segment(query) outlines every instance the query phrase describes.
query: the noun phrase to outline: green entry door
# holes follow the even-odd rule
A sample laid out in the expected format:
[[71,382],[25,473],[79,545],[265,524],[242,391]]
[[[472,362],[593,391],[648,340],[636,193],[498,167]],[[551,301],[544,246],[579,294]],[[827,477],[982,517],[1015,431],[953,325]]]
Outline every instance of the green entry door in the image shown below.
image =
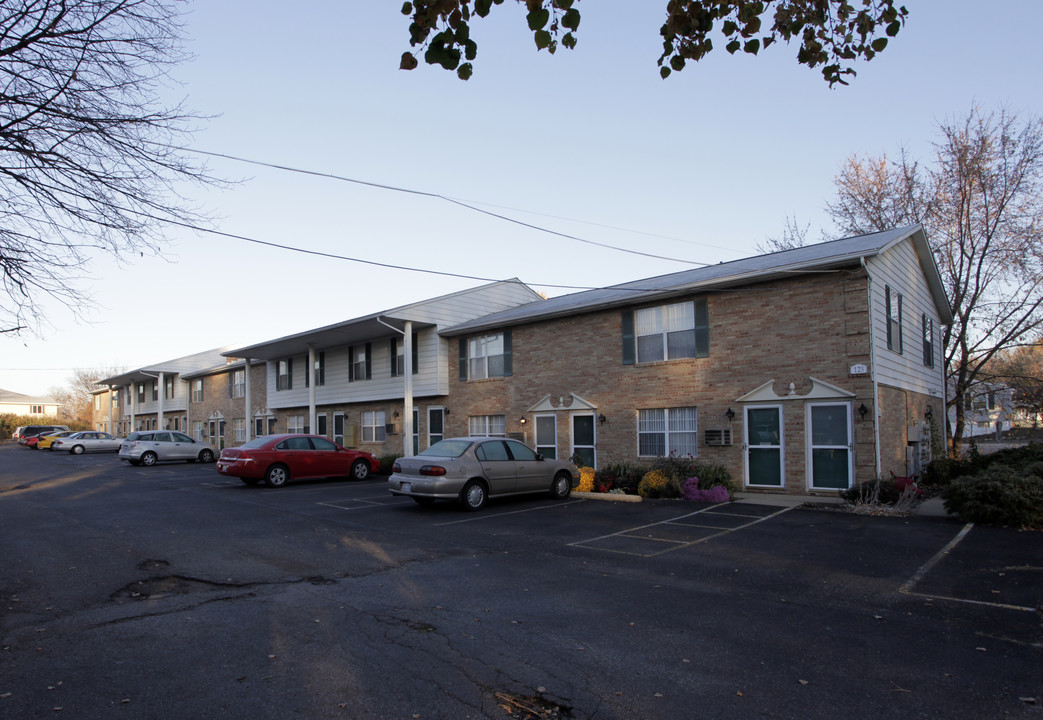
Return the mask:
[[768,487],[784,487],[782,415],[782,405],[777,406],[745,407],[746,465],[746,484],[751,486]]

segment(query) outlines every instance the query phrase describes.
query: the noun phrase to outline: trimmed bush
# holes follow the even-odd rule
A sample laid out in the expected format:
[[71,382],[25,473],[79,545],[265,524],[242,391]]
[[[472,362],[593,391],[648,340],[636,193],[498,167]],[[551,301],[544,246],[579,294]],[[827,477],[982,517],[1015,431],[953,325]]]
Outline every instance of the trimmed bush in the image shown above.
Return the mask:
[[643,476],[638,486],[638,495],[645,498],[654,498],[677,497],[679,493],[671,493],[671,478],[659,470],[651,470]]
[[386,454],[378,457],[379,464],[380,466],[377,474],[381,475],[390,476],[393,472],[393,464],[403,455],[399,454]]
[[722,485],[716,485],[706,489],[701,488],[701,482],[699,477],[691,477],[682,486],[682,497],[686,500],[696,502],[721,503],[729,502],[731,498],[728,489]]
[[1043,463],[1033,463],[1028,467],[1020,471],[1006,465],[995,464],[979,473],[954,479],[941,493],[947,511],[956,515],[966,522],[1009,527],[1043,530]]
[[576,489],[579,492],[592,492],[594,489],[594,484],[595,470],[590,467],[580,467],[580,482]]

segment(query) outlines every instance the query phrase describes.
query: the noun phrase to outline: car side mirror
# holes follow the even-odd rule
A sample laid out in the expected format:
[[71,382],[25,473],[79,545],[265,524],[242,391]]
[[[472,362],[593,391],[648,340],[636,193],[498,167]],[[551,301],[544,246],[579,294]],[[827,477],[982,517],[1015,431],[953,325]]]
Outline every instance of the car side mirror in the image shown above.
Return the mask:
[[541,453],[537,452],[536,455],[536,459],[539,461],[544,461],[545,459],[543,455]]

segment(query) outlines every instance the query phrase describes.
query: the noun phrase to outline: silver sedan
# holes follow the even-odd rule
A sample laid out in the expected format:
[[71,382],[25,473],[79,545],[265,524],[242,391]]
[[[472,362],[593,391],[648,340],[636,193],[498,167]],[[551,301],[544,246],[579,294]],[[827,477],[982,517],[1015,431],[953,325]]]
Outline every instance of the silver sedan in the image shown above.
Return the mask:
[[567,498],[579,479],[578,468],[571,462],[546,458],[517,440],[495,437],[465,437],[442,440],[415,456],[401,458],[395,462],[389,481],[390,494],[412,497],[418,504],[427,505],[438,499],[459,501],[466,510],[480,510],[488,498],[529,493],[546,493],[557,499]]
[[104,432],[88,431],[81,431],[55,440],[50,447],[54,450],[64,450],[74,454],[81,454],[87,452],[118,452],[123,440]]

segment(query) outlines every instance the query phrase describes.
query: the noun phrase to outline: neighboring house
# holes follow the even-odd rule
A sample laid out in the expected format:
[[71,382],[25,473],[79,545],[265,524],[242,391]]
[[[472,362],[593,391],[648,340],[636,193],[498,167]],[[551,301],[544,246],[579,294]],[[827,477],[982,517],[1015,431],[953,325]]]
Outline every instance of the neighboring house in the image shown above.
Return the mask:
[[58,415],[59,404],[54,399],[47,397],[31,396],[11,391],[0,389],[0,413],[8,413],[20,416],[32,416],[42,418],[54,418]]
[[[964,409],[964,424],[963,437],[968,438],[995,435],[997,431],[1010,430],[1016,418],[1014,395],[1014,389],[1003,383],[980,382],[973,385],[965,396]],[[954,426],[956,417],[955,409],[949,409],[950,427]]]
[[884,475],[914,473],[931,455],[931,424],[945,415],[941,327],[953,321],[942,282],[922,227],[915,226],[819,244],[530,303],[474,319],[446,330],[454,373],[446,394],[444,433],[511,435],[525,439],[548,457],[576,457],[582,464],[600,468],[613,463],[650,464],[655,458],[674,454],[725,465],[744,489],[796,493],[831,492]]
[[[189,384],[189,415],[192,419],[188,432],[198,440],[211,443],[216,449],[244,444],[251,436],[269,434],[268,412],[265,407],[267,365],[262,361],[251,361],[248,373],[246,361],[224,358],[225,362],[213,367],[183,374],[181,378]],[[250,435],[251,424],[255,428]]]
[[[538,300],[542,296],[516,279],[493,283],[225,352],[226,357],[266,363],[264,399],[246,393],[250,401],[243,409],[243,416],[254,420],[247,427],[247,437],[278,432],[314,432],[350,447],[358,447],[377,454],[412,454],[443,437],[451,373],[450,347],[439,331],[480,316]],[[193,417],[202,417],[202,405],[198,414],[193,404]],[[208,413],[218,409],[210,404]]]
[[194,420],[189,411],[189,387],[183,375],[223,364],[227,361],[221,353],[230,348],[222,347],[120,373],[97,381],[96,385],[113,393],[114,402],[110,403],[109,433],[124,436],[131,431],[166,429],[190,432]]

